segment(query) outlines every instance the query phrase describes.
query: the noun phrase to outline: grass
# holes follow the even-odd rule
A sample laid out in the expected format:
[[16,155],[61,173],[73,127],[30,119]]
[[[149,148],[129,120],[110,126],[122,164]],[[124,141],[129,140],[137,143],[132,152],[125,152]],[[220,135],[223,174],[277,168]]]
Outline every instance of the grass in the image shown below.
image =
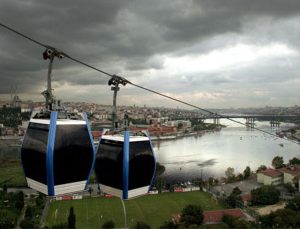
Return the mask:
[[[175,193],[165,193],[157,195],[149,195],[131,200],[125,201],[125,204],[127,212],[127,223],[130,228],[138,221],[142,221],[152,226],[150,228],[156,228],[171,218],[173,214],[180,213],[185,206],[189,204],[195,204],[200,205],[205,210],[210,210],[223,209],[224,206],[215,202],[207,193],[196,191],[197,192]],[[81,200],[56,201],[51,204],[46,221],[46,225],[51,226],[57,224],[66,223],[70,207],[73,206],[76,214],[76,228],[101,228],[102,224],[109,220],[113,220],[118,228],[123,227],[124,225],[124,215],[121,201],[117,198],[110,198],[98,197],[96,198],[85,198]]]
[[14,160],[16,159],[7,161],[0,160],[0,185],[5,184],[9,187],[22,187],[26,186],[26,182],[22,166],[20,160]]

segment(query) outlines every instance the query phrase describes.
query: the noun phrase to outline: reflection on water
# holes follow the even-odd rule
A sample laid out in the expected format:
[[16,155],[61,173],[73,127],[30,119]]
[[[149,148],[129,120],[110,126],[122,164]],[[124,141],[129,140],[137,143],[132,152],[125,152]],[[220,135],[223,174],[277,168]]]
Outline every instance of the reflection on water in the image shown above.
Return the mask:
[[[225,170],[229,167],[234,167],[235,173],[242,172],[249,165],[254,171],[261,165],[271,166],[272,158],[278,155],[283,157],[286,162],[293,157],[300,156],[300,145],[285,140],[277,137],[253,130],[248,130],[244,127],[226,120],[221,120],[221,124],[228,125],[222,131],[209,133],[201,136],[197,136],[187,137],[170,141],[163,141],[154,143],[154,149],[157,154],[157,158],[159,162],[166,167],[166,171],[162,176],[169,181],[185,181],[201,177],[201,172],[204,177],[218,177],[225,176]],[[256,127],[274,133],[280,129],[271,129],[269,122],[256,122]],[[282,129],[294,126],[286,123],[281,125]],[[237,121],[245,122],[242,118]]]

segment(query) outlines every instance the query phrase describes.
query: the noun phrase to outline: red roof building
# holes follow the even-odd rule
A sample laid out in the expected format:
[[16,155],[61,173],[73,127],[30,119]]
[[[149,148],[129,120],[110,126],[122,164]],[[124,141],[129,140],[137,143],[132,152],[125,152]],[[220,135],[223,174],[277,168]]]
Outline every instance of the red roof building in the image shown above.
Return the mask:
[[265,185],[278,185],[282,184],[283,180],[283,172],[282,172],[279,170],[271,169],[273,168],[268,168],[268,169],[260,171],[257,174],[257,182],[262,183]]
[[281,171],[270,168],[268,168],[268,169],[260,171],[259,173],[261,173],[265,175],[266,176],[273,177],[277,177],[282,176],[283,173]]
[[231,216],[237,218],[246,218],[246,216],[241,209],[237,208],[233,209],[227,209],[212,211],[205,211],[204,214],[204,219],[203,223],[206,224],[217,224],[222,222],[222,217],[225,215]]
[[281,168],[280,170],[281,172],[290,174],[294,176],[299,175],[300,175],[300,166],[289,166],[287,167]]
[[252,200],[252,198],[251,194],[247,193],[245,194],[244,194],[241,196],[244,206],[248,206],[249,202],[250,204]]

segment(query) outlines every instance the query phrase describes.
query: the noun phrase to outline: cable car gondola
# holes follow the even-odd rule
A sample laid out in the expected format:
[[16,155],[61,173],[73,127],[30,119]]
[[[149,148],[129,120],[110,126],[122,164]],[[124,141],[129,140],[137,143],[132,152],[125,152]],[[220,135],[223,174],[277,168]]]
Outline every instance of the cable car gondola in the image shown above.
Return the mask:
[[85,189],[90,176],[94,158],[94,151],[93,144],[86,114],[83,119],[77,118],[76,120],[72,119],[65,113],[51,111],[53,112],[40,113],[36,114],[30,121],[21,149],[21,157],[27,183],[29,187],[50,196],[52,196],[81,191]]
[[95,168],[96,177],[100,185],[100,189],[104,192],[124,199],[128,199],[148,193],[150,187],[153,180],[156,168],[156,161],[151,142],[148,134],[138,135],[131,135],[130,131],[124,131],[124,134],[119,134],[109,135],[103,134],[100,140],[96,155]]
[[63,58],[64,54],[53,48],[49,47],[43,54],[43,59],[50,59],[48,70],[47,89],[41,93],[45,96],[46,102],[46,107],[45,111],[38,112],[30,120],[21,148],[21,159],[27,183],[29,187],[47,195],[52,196],[81,191],[85,190],[91,173],[95,157],[94,147],[88,120],[84,113],[83,116],[72,114],[62,110],[59,101],[56,105],[56,100],[52,93],[51,82],[51,74],[54,57]]

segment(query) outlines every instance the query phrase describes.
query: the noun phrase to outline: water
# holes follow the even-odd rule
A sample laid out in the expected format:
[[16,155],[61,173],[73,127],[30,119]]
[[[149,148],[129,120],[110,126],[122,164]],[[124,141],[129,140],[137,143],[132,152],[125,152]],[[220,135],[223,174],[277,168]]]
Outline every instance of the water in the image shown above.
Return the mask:
[[[227,120],[221,120],[221,124],[228,125],[220,131],[208,133],[201,136],[197,136],[187,137],[170,141],[154,142],[154,149],[157,154],[158,162],[165,166],[166,170],[162,177],[169,181],[184,181],[191,180],[196,178],[219,177],[225,176],[225,170],[229,167],[234,168],[235,174],[240,173],[248,166],[254,171],[261,165],[271,166],[272,159],[276,156],[282,156],[286,164],[289,159],[300,156],[300,145],[295,143],[290,142],[278,137],[271,136],[261,132],[248,130],[244,127],[240,125]],[[269,122],[255,122],[256,127],[274,133],[281,129],[287,129],[293,127],[293,124],[286,123],[282,123],[280,129],[271,129]],[[245,119],[235,119],[244,123]]]

